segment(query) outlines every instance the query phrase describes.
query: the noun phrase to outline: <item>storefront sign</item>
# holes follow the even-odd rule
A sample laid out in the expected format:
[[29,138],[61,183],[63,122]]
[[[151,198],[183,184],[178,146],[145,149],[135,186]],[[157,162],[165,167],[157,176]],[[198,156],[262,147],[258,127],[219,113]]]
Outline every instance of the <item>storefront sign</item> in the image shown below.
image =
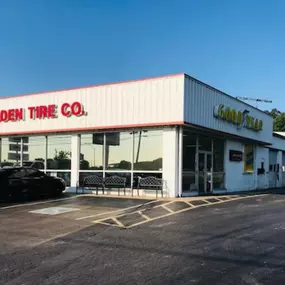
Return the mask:
[[243,152],[234,150],[230,150],[229,153],[229,160],[232,161],[239,162],[243,160]]
[[22,121],[26,119],[26,118],[31,119],[49,119],[58,118],[59,114],[64,117],[69,117],[73,116],[80,117],[88,114],[84,109],[83,105],[79,102],[73,102],[71,103],[64,103],[59,106],[54,104],[46,105],[35,106],[31,106],[25,109],[26,108],[4,109],[0,110],[0,122],[11,122]]
[[263,121],[254,117],[249,115],[249,111],[247,110],[242,111],[238,111],[229,107],[226,107],[222,104],[221,104],[214,107],[214,116],[219,119],[221,119],[234,124],[239,128],[245,127],[246,128],[251,129],[255,131],[261,131],[263,127]]

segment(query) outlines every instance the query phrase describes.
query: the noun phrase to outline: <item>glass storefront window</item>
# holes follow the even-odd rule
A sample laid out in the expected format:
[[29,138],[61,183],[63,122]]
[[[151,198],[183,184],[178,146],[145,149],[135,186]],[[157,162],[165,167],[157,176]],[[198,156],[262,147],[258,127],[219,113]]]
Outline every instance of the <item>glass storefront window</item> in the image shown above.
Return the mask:
[[71,172],[60,172],[52,171],[48,171],[46,174],[50,176],[58,177],[63,179],[68,187],[71,185]]
[[23,166],[32,167],[34,167],[41,170],[45,169],[46,144],[46,138],[43,136],[33,136],[31,137],[23,138]]
[[157,171],[162,171],[163,142],[162,130],[140,130],[134,132],[135,145],[134,152],[134,170]]
[[195,171],[195,166],[196,148],[196,141],[197,135],[189,132],[184,132],[183,135],[183,171]]
[[[4,167],[10,166],[19,165],[21,160],[20,157],[21,152],[20,149],[21,145],[20,140],[20,138],[15,138],[14,140],[11,136],[11,138],[2,138],[1,141],[2,142],[1,149],[1,168]],[[17,145],[14,147],[12,147],[15,150],[11,151],[10,152],[11,146],[9,145]]]
[[71,170],[71,136],[69,135],[62,135],[58,136],[48,136],[47,143],[48,148],[47,159],[47,169],[66,170]]
[[216,172],[223,172],[224,170],[224,140],[216,139],[214,139],[214,159],[213,163],[214,163],[213,167],[213,171]]
[[208,151],[212,151],[211,147],[212,149],[211,143],[212,139],[211,137],[199,135],[199,150]]
[[102,133],[99,133],[95,134],[83,134],[81,135],[80,156],[80,170],[102,170],[103,168],[103,152],[104,134]]
[[106,144],[105,148],[106,154],[106,169],[111,170],[131,170],[132,153],[133,145],[133,136],[131,132],[114,132],[110,133],[106,133]]

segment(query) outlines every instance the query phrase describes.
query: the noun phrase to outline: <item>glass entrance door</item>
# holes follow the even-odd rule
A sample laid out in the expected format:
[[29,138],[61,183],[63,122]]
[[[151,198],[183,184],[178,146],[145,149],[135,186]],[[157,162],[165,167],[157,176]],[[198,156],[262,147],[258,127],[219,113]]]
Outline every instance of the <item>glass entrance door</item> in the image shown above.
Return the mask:
[[202,193],[210,193],[212,189],[211,185],[212,183],[212,156],[211,152],[199,152],[199,158],[198,171],[199,169],[198,176],[198,184],[199,192]]

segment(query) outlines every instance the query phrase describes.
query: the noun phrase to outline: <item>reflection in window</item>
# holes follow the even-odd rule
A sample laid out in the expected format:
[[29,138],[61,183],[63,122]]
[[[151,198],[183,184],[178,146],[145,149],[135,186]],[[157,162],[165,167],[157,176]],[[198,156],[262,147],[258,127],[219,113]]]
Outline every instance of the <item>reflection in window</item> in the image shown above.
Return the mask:
[[71,172],[60,172],[52,171],[48,171],[46,174],[50,176],[58,177],[63,179],[65,181],[66,185],[66,186],[70,186],[71,184]]
[[114,132],[110,133],[106,133],[106,169],[111,170],[131,170],[132,153],[133,143],[133,138],[132,133],[128,132]]
[[223,172],[224,170],[224,140],[218,139],[214,139],[214,160],[213,171],[216,172]]
[[101,177],[103,177],[103,172],[89,173],[91,172],[80,172],[79,175],[79,180],[80,184],[83,182],[86,177],[95,175]]
[[[12,166],[20,163],[20,150],[19,152],[20,146],[21,145],[18,139],[16,142],[11,142],[11,137],[10,140],[7,138],[2,138],[1,153],[1,167]],[[18,150],[10,151],[10,144],[15,144]]]
[[23,138],[23,166],[32,167],[39,169],[45,169],[45,164],[46,144],[46,138],[43,136],[33,136],[31,137]]
[[81,135],[80,157],[80,170],[102,170],[103,168],[103,152],[104,134],[99,133],[97,134],[85,134]]
[[160,171],[162,170],[162,155],[163,151],[162,136],[162,130],[141,130],[135,132],[135,139],[134,166],[134,170],[138,170],[151,171],[153,170]]
[[204,151],[211,151],[212,146],[211,145],[212,138],[210,137],[199,135],[199,151],[203,150]]
[[63,135],[61,136],[48,136],[48,143],[47,141],[48,147],[47,168],[48,169],[69,170],[71,169],[71,136],[69,135]]
[[197,135],[189,132],[184,132],[183,135],[183,171],[195,171],[195,165],[196,147],[196,139]]

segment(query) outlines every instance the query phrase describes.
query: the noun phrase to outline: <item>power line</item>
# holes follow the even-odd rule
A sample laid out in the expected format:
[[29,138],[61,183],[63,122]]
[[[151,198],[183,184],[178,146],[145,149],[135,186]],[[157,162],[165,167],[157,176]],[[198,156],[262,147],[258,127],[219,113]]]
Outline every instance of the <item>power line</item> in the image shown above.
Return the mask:
[[258,107],[258,102],[267,103],[272,103],[272,100],[264,99],[257,98],[245,97],[238,97],[240,96],[236,97],[236,99],[247,101],[255,101],[256,103],[256,107]]

